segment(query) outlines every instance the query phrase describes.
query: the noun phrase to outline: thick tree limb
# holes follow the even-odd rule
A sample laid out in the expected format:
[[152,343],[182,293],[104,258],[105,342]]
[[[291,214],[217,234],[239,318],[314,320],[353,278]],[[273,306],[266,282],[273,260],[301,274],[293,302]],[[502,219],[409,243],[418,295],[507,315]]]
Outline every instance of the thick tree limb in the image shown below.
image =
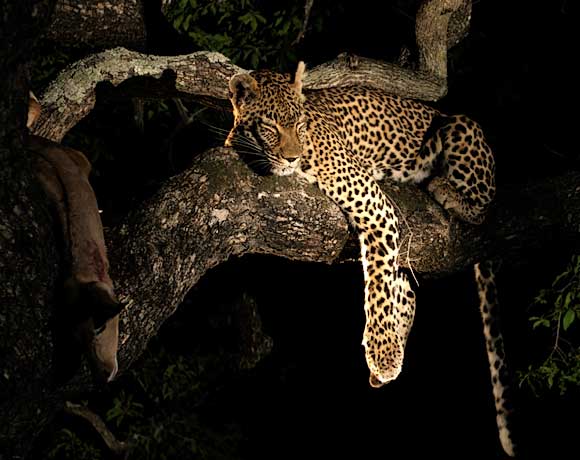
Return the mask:
[[[347,226],[343,216],[320,195],[313,186],[294,187],[286,188],[293,182],[283,179],[258,177],[229,150],[215,149],[202,156],[191,169],[173,179],[151,200],[127,218],[125,223],[111,231],[109,242],[112,274],[127,310],[122,328],[120,358],[122,368],[138,356],[144,344],[144,338],[153,336],[162,323],[177,307],[185,295],[206,271],[233,256],[251,253],[282,255],[294,260],[315,260],[329,262],[335,259],[348,237]],[[321,202],[326,202],[325,206],[312,213]],[[314,224],[319,229],[313,233],[310,227]],[[147,274],[140,271],[146,267]]]
[[[126,218],[124,223],[109,233],[113,277],[117,283],[119,298],[128,305],[122,314],[121,367],[125,368],[141,353],[147,341],[176,309],[185,295],[209,269],[233,256],[248,254],[271,254],[295,260],[330,263],[352,254],[342,252],[350,236],[347,223],[340,210],[314,186],[300,183],[293,178],[258,177],[229,149],[213,149],[198,158],[191,169],[172,179],[147,203]],[[412,185],[384,184],[384,189],[399,208],[402,225],[403,242],[411,238],[410,253],[400,255],[404,266],[409,261],[416,272],[436,276],[458,271],[485,257],[501,256],[508,259],[517,254],[521,260],[522,248],[540,245],[557,232],[560,238],[575,239],[580,221],[580,191],[577,185],[580,175],[571,174],[518,192],[500,193],[496,208],[483,228],[448,219],[447,214],[425,193]],[[551,206],[539,206],[538,199]]]
[[[209,52],[198,52],[182,56],[156,56],[146,55],[121,48],[117,48],[90,56],[70,66],[55,79],[41,97],[42,113],[34,128],[34,134],[59,142],[66,133],[93,109],[96,99],[96,84],[107,81],[115,86],[132,77],[148,77],[161,78],[167,70],[175,73],[175,79],[170,88],[166,88],[164,94],[157,97],[196,97],[214,101],[218,100],[225,101],[228,97],[228,80],[235,74],[244,70],[232,64],[223,54]],[[356,70],[348,70],[346,60],[342,57],[309,70],[305,78],[305,88],[314,89],[334,86],[371,85],[405,97],[434,100],[441,96],[441,88],[439,83],[422,74],[390,64],[369,59],[357,58]]]
[[54,5],[52,0],[30,0],[14,2],[2,2],[0,18],[0,64],[4,76],[0,83],[0,215],[0,281],[2,285],[0,292],[0,456],[6,459],[26,451],[34,438],[53,415],[59,402],[56,396],[47,391],[46,384],[50,377],[50,369],[46,366],[53,349],[50,333],[48,312],[53,302],[58,268],[56,247],[49,214],[44,205],[42,189],[35,182],[30,166],[30,160],[22,144],[29,94],[25,79],[25,67],[39,30],[43,29]]
[[[201,52],[180,56],[158,56],[146,55],[120,48],[115,48],[88,57],[77,62],[66,69],[55,79],[43,94],[41,100],[43,112],[34,129],[34,134],[59,142],[69,130],[93,109],[96,98],[95,93],[97,84],[106,81],[116,86],[131,77],[149,77],[160,78],[169,70],[175,75],[175,83],[165,90],[164,97],[196,97],[212,105],[228,99],[228,80],[236,73],[243,71],[219,53]],[[421,58],[418,71],[379,61],[354,56],[346,57],[342,56],[311,69],[305,77],[304,85],[308,90],[336,86],[365,85],[373,86],[403,97],[433,101],[442,97],[447,92],[447,46],[459,40],[469,24],[470,1],[462,0],[428,1],[417,15],[417,40]],[[451,16],[454,25],[452,38],[448,41],[447,30]]]
[[310,89],[318,89],[337,86],[348,86],[361,85],[372,86],[403,97],[422,100],[433,101],[440,99],[446,93],[446,83],[443,87],[441,81],[424,72],[401,67],[394,64],[363,57],[341,55],[335,59],[322,64],[308,71],[304,80],[304,87]]
[[231,76],[241,70],[221,54],[210,52],[199,52],[184,56],[153,56],[131,51],[121,48],[115,48],[81,60],[66,69],[54,80],[44,93],[40,101],[43,111],[34,128],[34,133],[42,137],[59,142],[66,133],[93,109],[96,98],[95,91],[98,83],[107,81],[116,86],[131,77],[162,77],[165,71],[169,70],[175,72],[174,94],[166,94],[170,96],[193,94],[198,96],[216,99],[227,99],[227,82]]
[[422,3],[417,14],[415,31],[419,52],[419,66],[421,70],[441,81],[443,85],[446,85],[447,75],[448,27],[452,14],[460,9],[464,4],[465,0],[428,0]]

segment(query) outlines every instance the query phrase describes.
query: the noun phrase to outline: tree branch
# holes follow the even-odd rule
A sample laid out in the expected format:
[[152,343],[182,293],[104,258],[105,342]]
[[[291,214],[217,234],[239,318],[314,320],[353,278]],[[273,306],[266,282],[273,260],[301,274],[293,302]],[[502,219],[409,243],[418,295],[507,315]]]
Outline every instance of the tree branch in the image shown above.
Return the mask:
[[427,73],[420,70],[414,70],[394,64],[363,57],[343,54],[333,60],[322,64],[308,71],[304,80],[304,87],[308,89],[319,89],[338,86],[371,86],[402,97],[430,101],[439,100],[446,93],[446,85],[442,86],[442,82]]
[[227,83],[232,75],[242,70],[233,64],[221,54],[212,52],[199,52],[183,56],[152,56],[120,48],[116,48],[84,58],[65,69],[49,86],[40,99],[43,111],[34,127],[34,134],[59,142],[66,133],[93,109],[96,99],[96,88],[98,83],[108,82],[115,86],[132,77],[148,77],[161,78],[166,71],[172,71],[174,75],[172,85],[174,89],[173,95],[168,93],[165,97],[195,95],[212,99],[227,99],[228,92]]
[[303,38],[306,32],[310,16],[311,11],[314,1],[315,0],[305,0],[304,11],[304,17],[301,29],[295,40],[294,40],[292,44],[295,45],[299,43]]
[[[218,101],[228,100],[228,81],[234,74],[245,70],[233,64],[224,56],[218,53],[204,51],[182,56],[155,56],[143,54],[121,48],[115,48],[84,58],[65,69],[51,84],[42,95],[41,102],[43,113],[34,128],[34,134],[59,142],[66,133],[93,109],[96,99],[97,83],[108,82],[115,86],[130,78],[139,77],[152,77],[159,79],[169,71],[173,74],[171,83],[159,97],[195,97],[210,105],[220,105]],[[447,48],[458,41],[465,33],[469,24],[470,4],[469,0],[432,0],[425,3],[417,15],[417,41],[420,53],[419,70],[414,70],[376,60],[353,56],[340,56],[336,59],[315,67],[308,72],[303,82],[306,89],[317,89],[336,86],[369,85],[403,97],[432,101],[440,99],[447,92]],[[447,31],[451,17],[453,35],[448,38]]]
[[465,0],[427,0],[421,4],[417,15],[415,32],[419,51],[419,68],[423,71],[441,81],[446,87],[447,75],[448,24],[452,14],[460,8],[463,4]]
[[472,6],[471,0],[463,0],[461,5],[460,5],[452,12],[447,29],[447,48],[450,49],[464,39],[468,33],[471,20]]
[[100,416],[89,409],[88,407],[67,401],[65,405],[65,413],[79,417],[85,420],[95,429],[111,452],[118,456],[124,454],[127,450],[128,447],[126,443],[118,440],[115,436],[108,428]]
[[[108,234],[113,277],[117,285],[119,297],[128,306],[122,314],[121,367],[126,368],[141,352],[162,323],[173,313],[186,294],[208,270],[232,257],[247,254],[270,254],[295,260],[330,263],[353,256],[353,249],[344,249],[350,237],[347,223],[339,208],[314,186],[289,178],[256,176],[230,149],[218,148],[207,152],[196,159],[192,168],[171,180],[148,202],[127,217],[123,223]],[[403,249],[411,237],[408,259],[415,271],[430,276],[439,276],[460,270],[481,259],[501,255],[508,260],[517,254],[520,260],[523,248],[539,246],[557,231],[559,238],[567,238],[576,245],[577,226],[580,221],[580,192],[577,186],[580,174],[576,173],[518,191],[500,192],[496,207],[484,227],[476,227],[453,220],[425,193],[415,186],[389,183],[381,185],[398,206],[402,225]],[[407,266],[407,255],[402,253],[400,263]],[[538,206],[539,200],[551,206]]]

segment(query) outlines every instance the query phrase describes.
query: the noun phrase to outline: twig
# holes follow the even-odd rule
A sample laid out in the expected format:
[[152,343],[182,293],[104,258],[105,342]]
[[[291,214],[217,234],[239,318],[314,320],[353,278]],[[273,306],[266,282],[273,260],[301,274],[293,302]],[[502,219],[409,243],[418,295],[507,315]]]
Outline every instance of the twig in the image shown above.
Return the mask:
[[395,200],[393,200],[385,191],[385,194],[394,206],[399,212],[408,231],[408,239],[406,255],[406,261],[411,274],[418,287],[419,283],[412,266],[411,261],[410,255],[412,238],[413,238],[413,233],[411,228],[404,213]]
[[557,351],[559,350],[559,345],[558,347],[560,336],[560,326],[562,314],[562,312],[560,312],[558,316],[557,326],[555,342],[552,350],[548,359]]
[[187,125],[191,122],[193,118],[189,113],[188,109],[185,106],[180,98],[172,98],[173,102],[174,102],[182,123],[183,125]]
[[307,0],[305,1],[304,10],[304,18],[301,30],[296,38],[291,45],[295,45],[299,43],[303,38],[306,32],[306,31],[308,24],[310,15],[314,0]]

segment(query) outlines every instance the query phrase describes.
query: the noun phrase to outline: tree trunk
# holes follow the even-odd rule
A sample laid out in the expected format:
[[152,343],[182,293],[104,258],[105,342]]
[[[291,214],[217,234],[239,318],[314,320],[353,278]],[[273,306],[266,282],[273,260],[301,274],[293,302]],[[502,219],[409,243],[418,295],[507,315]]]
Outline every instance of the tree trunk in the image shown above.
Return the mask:
[[30,0],[15,2],[3,2],[0,17],[0,40],[11,45],[0,48],[0,58],[4,77],[1,82],[0,115],[0,252],[0,282],[2,286],[0,293],[0,453],[8,458],[26,451],[30,443],[54,413],[61,400],[46,386],[50,379],[50,367],[45,364],[51,360],[52,343],[49,322],[54,299],[58,262],[55,240],[51,226],[52,220],[47,210],[43,193],[32,176],[29,156],[22,145],[22,134],[25,130],[28,93],[25,77],[25,64],[37,33],[41,30],[54,5],[51,1]]

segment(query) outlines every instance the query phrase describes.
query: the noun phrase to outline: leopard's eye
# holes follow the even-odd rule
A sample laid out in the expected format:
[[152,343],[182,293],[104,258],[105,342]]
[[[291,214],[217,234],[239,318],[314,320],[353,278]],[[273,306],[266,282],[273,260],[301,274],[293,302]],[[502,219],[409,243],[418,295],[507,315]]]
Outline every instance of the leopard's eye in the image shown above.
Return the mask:
[[277,135],[278,134],[278,130],[275,125],[265,122],[261,121],[263,122],[260,122],[260,127]]

